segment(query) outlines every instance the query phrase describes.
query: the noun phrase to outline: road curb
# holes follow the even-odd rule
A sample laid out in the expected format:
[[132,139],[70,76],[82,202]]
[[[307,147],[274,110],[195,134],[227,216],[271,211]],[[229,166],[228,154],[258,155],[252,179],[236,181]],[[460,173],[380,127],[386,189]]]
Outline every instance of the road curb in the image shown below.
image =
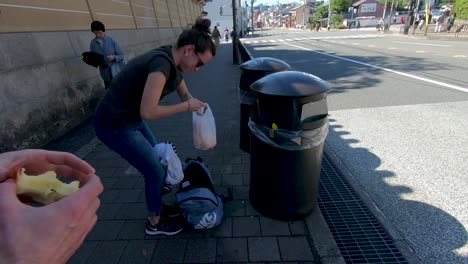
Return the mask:
[[345,264],[344,258],[342,256],[327,224],[318,206],[312,211],[313,212],[304,219],[309,230],[310,236],[313,241],[315,248],[320,259],[320,263],[327,264]]

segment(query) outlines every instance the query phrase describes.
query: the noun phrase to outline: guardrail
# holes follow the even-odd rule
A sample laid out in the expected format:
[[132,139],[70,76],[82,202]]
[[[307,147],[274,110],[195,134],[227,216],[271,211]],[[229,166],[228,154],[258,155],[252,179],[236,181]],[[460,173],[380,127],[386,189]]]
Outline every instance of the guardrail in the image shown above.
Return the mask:
[[239,42],[238,47],[241,59],[241,63],[251,60],[253,58],[247,49],[242,43],[239,39],[238,44]]

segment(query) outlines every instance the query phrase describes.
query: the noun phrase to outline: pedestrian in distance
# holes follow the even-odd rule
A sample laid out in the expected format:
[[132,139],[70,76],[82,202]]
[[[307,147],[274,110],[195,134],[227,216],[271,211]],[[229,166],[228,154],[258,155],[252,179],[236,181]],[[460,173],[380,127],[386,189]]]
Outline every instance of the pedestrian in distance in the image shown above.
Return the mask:
[[452,13],[449,17],[447,21],[447,32],[451,32],[450,31],[454,24],[456,16],[456,13]]
[[229,42],[229,37],[230,33],[227,27],[224,32],[224,36],[225,42]]
[[[0,154],[0,263],[66,263],[81,245],[86,237],[97,221],[96,212],[100,205],[99,196],[103,189],[99,177],[95,175],[95,170],[89,164],[70,153],[49,151],[37,149],[28,149]],[[18,171],[23,168],[31,175],[36,175],[52,170],[61,176],[80,181],[81,186],[79,190],[60,200],[41,207],[33,206],[23,203],[18,198],[16,192],[17,185],[14,179]]]
[[361,26],[360,22],[358,19],[357,22],[356,30],[359,30]]
[[[211,23],[209,19],[198,19],[192,28],[184,30],[179,36],[175,46],[165,45],[149,51],[130,60],[127,65],[113,81],[108,90],[97,106],[94,118],[94,124],[97,137],[107,146],[127,161],[145,177],[145,194],[148,217],[145,232],[149,235],[175,235],[183,229],[184,223],[180,217],[170,217],[171,212],[163,208],[162,199],[166,170],[160,162],[160,158],[154,148],[157,143],[153,134],[145,122],[172,116],[178,113],[195,112],[207,105],[191,95],[183,78],[183,73],[197,72],[204,65],[210,62],[216,54],[216,47],[209,30]],[[166,105],[160,103],[163,98],[176,90],[181,103]]]
[[105,89],[108,88],[112,80],[117,74],[125,65],[124,54],[121,48],[117,42],[113,38],[106,34],[106,30],[104,24],[99,21],[93,21],[91,24],[91,30],[94,34],[95,38],[91,40],[90,45],[90,51],[104,56],[106,63],[105,65],[99,67],[101,77],[104,81]]
[[381,30],[383,33],[384,27],[384,22],[383,18],[380,18],[377,23],[376,27],[379,33]]
[[443,28],[445,17],[445,13],[443,13],[437,18],[436,22],[436,26],[434,32],[436,33],[440,33],[441,29]]
[[424,27],[426,19],[426,15],[424,14],[422,14],[419,21],[419,30],[422,30],[423,26]]
[[212,32],[212,36],[215,41],[216,46],[218,46],[220,44],[220,40],[221,36],[219,31],[217,27],[218,26],[215,26]]

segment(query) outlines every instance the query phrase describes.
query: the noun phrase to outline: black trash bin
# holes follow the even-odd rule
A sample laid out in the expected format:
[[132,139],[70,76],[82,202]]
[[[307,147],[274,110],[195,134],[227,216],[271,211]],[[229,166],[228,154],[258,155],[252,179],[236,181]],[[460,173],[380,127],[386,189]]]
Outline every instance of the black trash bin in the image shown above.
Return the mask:
[[261,78],[269,74],[290,69],[290,65],[280,60],[268,57],[260,57],[248,61],[242,64],[240,67],[242,71],[239,87],[240,110],[240,148],[244,151],[248,153],[250,152],[250,133],[248,125],[249,116],[251,112],[251,109],[255,102],[254,94],[250,89],[250,85]]
[[271,74],[260,79],[251,85],[251,89],[255,92],[256,104],[252,111],[249,126],[251,132],[250,174],[250,186],[249,195],[251,203],[256,210],[268,217],[285,221],[301,219],[307,215],[316,207],[317,201],[324,141],[328,133],[328,112],[326,94],[330,89],[324,81],[313,75],[295,71],[287,71]]

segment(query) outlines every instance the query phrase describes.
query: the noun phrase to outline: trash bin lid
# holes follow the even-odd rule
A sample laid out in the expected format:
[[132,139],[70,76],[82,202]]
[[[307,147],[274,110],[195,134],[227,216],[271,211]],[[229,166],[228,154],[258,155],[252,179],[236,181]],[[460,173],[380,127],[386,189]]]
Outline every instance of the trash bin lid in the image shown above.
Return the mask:
[[253,70],[258,71],[273,72],[277,72],[286,70],[290,68],[290,65],[283,61],[278,59],[267,57],[258,57],[260,58],[255,58],[246,62],[239,66],[243,70]]
[[327,93],[331,89],[325,81],[314,75],[307,73],[295,71],[283,71],[268,75],[258,80],[251,85],[250,89],[256,93],[274,96],[297,97],[305,97]]

